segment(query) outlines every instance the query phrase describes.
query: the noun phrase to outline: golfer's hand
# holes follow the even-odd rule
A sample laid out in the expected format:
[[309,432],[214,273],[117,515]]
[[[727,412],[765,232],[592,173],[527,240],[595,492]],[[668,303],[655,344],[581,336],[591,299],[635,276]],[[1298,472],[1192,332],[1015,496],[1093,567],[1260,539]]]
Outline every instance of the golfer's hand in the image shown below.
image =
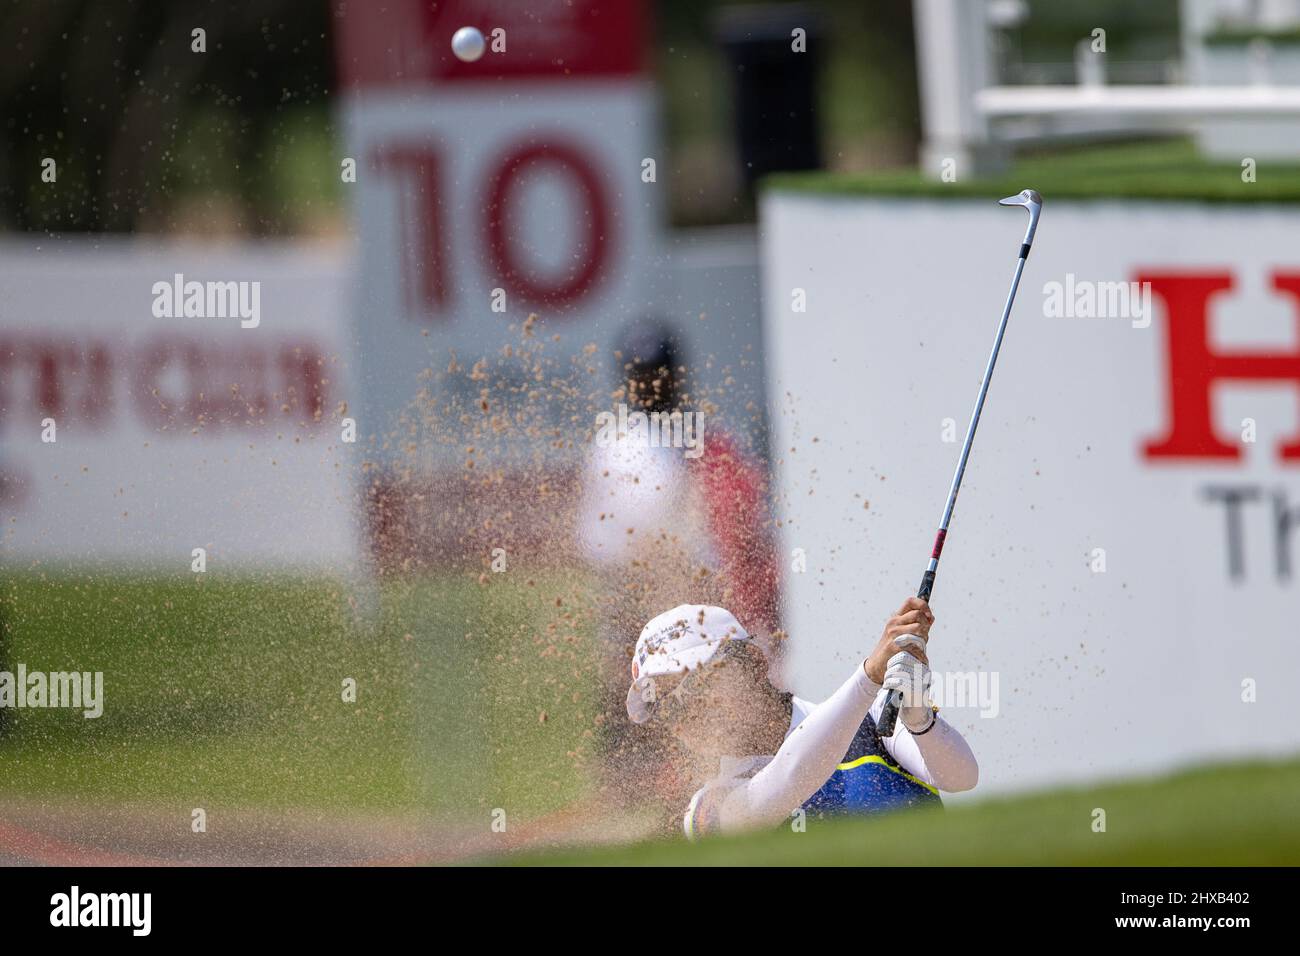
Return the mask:
[[917,733],[927,729],[934,719],[929,700],[929,691],[931,683],[931,674],[928,664],[907,652],[901,651],[890,658],[885,674],[882,693],[897,690],[900,695],[900,718],[909,731]]
[[926,601],[917,597],[910,597],[886,623],[883,634],[864,665],[867,675],[874,683],[883,685],[890,658],[901,652],[909,654],[927,665],[926,644],[934,617]]

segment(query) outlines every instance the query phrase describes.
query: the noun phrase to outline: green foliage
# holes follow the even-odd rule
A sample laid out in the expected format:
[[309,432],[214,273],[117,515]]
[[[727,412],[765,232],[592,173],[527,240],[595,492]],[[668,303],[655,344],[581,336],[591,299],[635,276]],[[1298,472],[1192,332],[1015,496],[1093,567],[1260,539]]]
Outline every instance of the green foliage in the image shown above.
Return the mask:
[[[23,230],[76,231],[128,231],[169,227],[187,204],[220,202],[236,209],[238,229],[258,235],[297,228],[299,211],[259,204],[273,187],[292,181],[296,197],[325,202],[332,194],[333,184],[316,178],[320,167],[337,179],[330,99],[335,86],[331,4],[254,0],[196,8],[163,0],[142,0],[106,5],[51,1],[5,5],[0,19],[0,126],[5,144],[0,153],[0,225]],[[283,139],[285,124],[296,126],[305,112],[316,131],[311,153],[294,151],[292,173],[263,167],[267,141]],[[40,161],[48,155],[58,162],[57,186],[40,181]],[[207,53],[192,51],[191,31],[198,26],[207,31]]]
[[848,195],[1000,198],[1030,186],[1039,190],[1048,204],[1057,199],[1136,199],[1255,203],[1300,203],[1300,165],[1259,162],[1255,182],[1243,182],[1240,165],[1208,162],[1198,155],[1190,142],[1182,139],[1117,144],[1041,152],[1022,156],[1007,172],[945,183],[912,170],[891,170],[863,173],[793,173],[767,177],[764,188],[773,190]]

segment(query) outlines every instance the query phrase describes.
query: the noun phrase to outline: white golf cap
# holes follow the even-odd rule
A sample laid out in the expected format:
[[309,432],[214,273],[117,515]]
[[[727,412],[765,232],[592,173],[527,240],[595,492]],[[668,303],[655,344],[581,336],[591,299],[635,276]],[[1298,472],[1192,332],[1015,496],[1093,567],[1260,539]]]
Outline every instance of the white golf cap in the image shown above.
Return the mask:
[[646,723],[652,715],[655,701],[654,678],[682,674],[709,661],[726,642],[734,640],[750,640],[750,636],[731,612],[719,607],[700,605],[680,605],[655,617],[645,625],[638,638],[632,662],[632,683],[627,694],[626,705],[629,718],[636,724]]

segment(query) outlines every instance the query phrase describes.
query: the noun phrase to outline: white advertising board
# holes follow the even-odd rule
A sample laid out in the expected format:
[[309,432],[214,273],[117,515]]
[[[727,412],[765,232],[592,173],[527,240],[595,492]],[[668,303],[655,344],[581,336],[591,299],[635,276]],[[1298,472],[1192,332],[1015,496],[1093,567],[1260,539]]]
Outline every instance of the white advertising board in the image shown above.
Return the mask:
[[190,570],[193,548],[205,548],[208,573],[272,566],[338,566],[353,554],[351,447],[342,441],[340,405],[348,400],[345,317],[352,270],[349,250],[272,244],[204,245],[96,237],[37,241],[6,241],[0,248],[4,296],[0,311],[0,508],[5,520],[0,546],[7,560],[64,565],[135,564]]
[[[1300,259],[1295,252],[1299,210],[1161,203],[1055,202],[1048,196],[938,573],[931,657],[944,713],[966,732],[981,761],[981,792],[1158,771],[1212,758],[1294,752],[1300,748],[1300,624]],[[820,196],[778,191],[762,207],[765,325],[779,510],[784,514],[785,592],[796,691],[827,693],[878,638],[883,620],[919,585],[1013,269],[1026,218],[993,202]],[[794,548],[805,549],[807,572],[790,571]],[[957,707],[972,673],[985,682]]]

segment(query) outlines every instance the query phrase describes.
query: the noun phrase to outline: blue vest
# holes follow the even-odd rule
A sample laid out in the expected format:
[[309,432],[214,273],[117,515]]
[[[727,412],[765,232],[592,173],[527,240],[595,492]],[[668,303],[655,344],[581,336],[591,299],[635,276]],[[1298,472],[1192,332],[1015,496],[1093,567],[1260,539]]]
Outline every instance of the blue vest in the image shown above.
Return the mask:
[[942,805],[937,789],[908,773],[893,759],[883,745],[872,718],[869,714],[864,719],[840,764],[824,785],[801,806],[810,815],[823,816],[872,814],[910,806]]
[[[867,715],[861,723],[842,760],[823,786],[801,805],[809,815],[817,818],[844,815],[869,815],[906,807],[942,806],[938,790],[904,770],[885,749],[871,716]],[[700,800],[707,790],[702,788],[693,797],[683,818],[683,828],[688,839],[695,839],[698,833],[711,831],[709,819],[698,818]],[[809,714],[814,705],[794,698],[791,730]],[[760,771],[767,761],[760,758],[748,758],[749,768],[739,773],[739,778],[749,777]]]

